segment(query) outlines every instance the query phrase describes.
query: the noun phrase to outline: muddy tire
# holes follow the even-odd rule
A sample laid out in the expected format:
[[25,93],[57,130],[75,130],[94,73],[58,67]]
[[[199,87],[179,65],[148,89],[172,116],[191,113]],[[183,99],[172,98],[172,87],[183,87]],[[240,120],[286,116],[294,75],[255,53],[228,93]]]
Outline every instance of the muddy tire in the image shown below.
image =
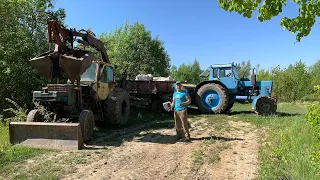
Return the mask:
[[204,85],[198,89],[196,97],[196,103],[200,112],[203,113],[213,113],[218,114],[223,113],[226,109],[228,105],[229,97],[224,87],[218,84],[213,83],[209,83]]
[[78,119],[81,127],[82,137],[83,135],[83,140],[85,143],[89,141],[91,138],[93,134],[94,128],[94,116],[92,111],[90,110],[82,110]]
[[40,112],[41,111],[37,109],[33,109],[35,110],[32,110],[28,113],[27,118],[27,122],[40,122],[44,121],[44,117],[43,116]]
[[233,106],[235,102],[234,100],[229,100],[228,104],[225,110],[225,112],[226,112],[230,111]]
[[163,107],[163,104],[161,103],[163,103],[161,99],[155,99],[154,101],[153,99],[152,106],[152,112],[159,113],[161,113],[165,111]]
[[259,97],[261,98],[257,99],[255,106],[255,110],[256,114],[265,116],[275,114],[277,109],[277,105],[275,101],[268,97]]
[[104,102],[104,117],[108,124],[119,127],[126,124],[128,121],[130,114],[130,102],[128,94],[124,89],[116,87],[108,96],[106,100]]

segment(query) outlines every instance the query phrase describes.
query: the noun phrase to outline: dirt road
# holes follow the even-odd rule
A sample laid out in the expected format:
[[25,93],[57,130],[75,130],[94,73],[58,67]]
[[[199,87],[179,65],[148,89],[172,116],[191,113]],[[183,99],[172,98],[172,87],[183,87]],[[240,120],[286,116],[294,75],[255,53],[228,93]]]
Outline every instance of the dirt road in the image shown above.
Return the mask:
[[[169,118],[163,121],[147,121],[138,125],[134,125],[134,123],[126,128],[116,129],[106,129],[95,132],[94,138],[84,150],[78,151],[56,151],[38,156],[13,165],[5,175],[6,179],[26,178],[37,179],[94,179],[192,179],[231,179],[235,180],[250,179],[256,179],[258,168],[259,129],[249,123],[241,122],[235,117],[223,115],[197,115],[190,118],[191,122],[191,142],[181,142],[176,140],[173,120]],[[4,178],[4,173],[0,177]]]
[[[119,135],[120,131],[107,136],[103,133],[90,144],[103,144],[104,140],[109,142],[115,136],[125,139],[119,147],[115,141],[116,147],[109,146],[109,151],[106,157],[102,158],[96,157],[96,159],[88,163],[77,165],[76,170],[72,173],[64,175],[63,179],[217,179],[254,179],[257,173],[258,161],[257,157],[258,151],[258,140],[257,129],[248,123],[230,121],[224,121],[224,125],[221,124],[217,126],[213,120],[209,122],[206,117],[192,122],[192,142],[177,142],[174,135],[175,133],[173,127],[161,129],[142,131],[138,134],[134,135],[140,129],[127,129],[125,135]],[[87,148],[102,148],[102,146],[91,145]],[[127,137],[132,137],[127,141]]]

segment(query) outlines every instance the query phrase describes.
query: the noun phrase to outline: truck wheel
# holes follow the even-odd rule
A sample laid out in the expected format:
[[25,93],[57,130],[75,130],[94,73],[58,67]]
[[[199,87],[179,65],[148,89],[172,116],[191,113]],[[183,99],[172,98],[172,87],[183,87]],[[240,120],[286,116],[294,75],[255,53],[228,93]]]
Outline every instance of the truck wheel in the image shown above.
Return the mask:
[[277,109],[277,105],[275,101],[268,97],[259,97],[261,98],[257,99],[255,106],[255,112],[259,115],[264,115],[262,116],[268,115],[275,114]]
[[104,103],[104,116],[109,124],[119,127],[122,125],[125,125],[128,121],[130,113],[130,102],[128,94],[124,89],[116,87],[108,96]]
[[229,97],[225,89],[225,88],[218,84],[210,83],[204,85],[198,89],[196,97],[196,102],[200,112],[205,113],[214,113],[219,114],[225,111],[227,107],[228,103]]
[[33,109],[35,110],[32,110],[28,113],[27,118],[27,122],[40,122],[44,121],[43,116],[40,112],[41,111],[37,109]]
[[81,128],[82,136],[83,136],[83,140],[84,142],[88,142],[91,138],[93,134],[94,126],[94,116],[92,111],[90,110],[82,110],[80,114],[78,120],[80,124]]
[[164,112],[163,104],[161,103],[163,103],[161,99],[154,99],[156,100],[152,101],[152,111],[156,113],[160,113]]

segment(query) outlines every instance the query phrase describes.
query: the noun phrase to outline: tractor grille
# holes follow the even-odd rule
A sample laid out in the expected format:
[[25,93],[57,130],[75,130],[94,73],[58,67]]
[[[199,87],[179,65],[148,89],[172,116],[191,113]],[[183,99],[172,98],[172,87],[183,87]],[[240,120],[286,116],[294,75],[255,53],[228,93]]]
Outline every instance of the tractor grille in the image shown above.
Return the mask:
[[57,91],[61,92],[62,91],[66,91],[66,89],[64,85],[60,84],[49,84],[48,87],[48,91]]

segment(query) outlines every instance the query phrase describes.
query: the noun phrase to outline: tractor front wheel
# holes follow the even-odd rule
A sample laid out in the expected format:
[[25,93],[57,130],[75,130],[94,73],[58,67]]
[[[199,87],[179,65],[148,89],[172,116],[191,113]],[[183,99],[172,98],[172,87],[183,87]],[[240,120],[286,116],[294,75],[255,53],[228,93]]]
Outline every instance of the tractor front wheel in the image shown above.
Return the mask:
[[32,110],[28,113],[27,118],[27,122],[40,122],[44,121],[44,117],[41,113],[40,110],[36,109],[35,109],[33,110]]
[[94,116],[92,111],[90,110],[85,110],[81,111],[81,112],[78,120],[80,124],[83,138],[83,140],[85,143],[89,141],[91,138],[93,134],[94,128]]
[[108,96],[104,103],[104,116],[109,124],[119,127],[122,125],[125,125],[128,121],[130,113],[130,102],[128,93],[123,89],[121,88],[116,87]]
[[264,115],[262,116],[268,115],[275,114],[277,109],[277,105],[275,101],[268,97],[259,97],[261,98],[257,99],[255,106],[255,112],[259,115]]
[[229,97],[224,87],[218,84],[213,83],[209,83],[204,85],[198,89],[196,97],[196,102],[199,110],[203,113],[213,113],[218,114],[223,113],[226,109],[228,105]]

